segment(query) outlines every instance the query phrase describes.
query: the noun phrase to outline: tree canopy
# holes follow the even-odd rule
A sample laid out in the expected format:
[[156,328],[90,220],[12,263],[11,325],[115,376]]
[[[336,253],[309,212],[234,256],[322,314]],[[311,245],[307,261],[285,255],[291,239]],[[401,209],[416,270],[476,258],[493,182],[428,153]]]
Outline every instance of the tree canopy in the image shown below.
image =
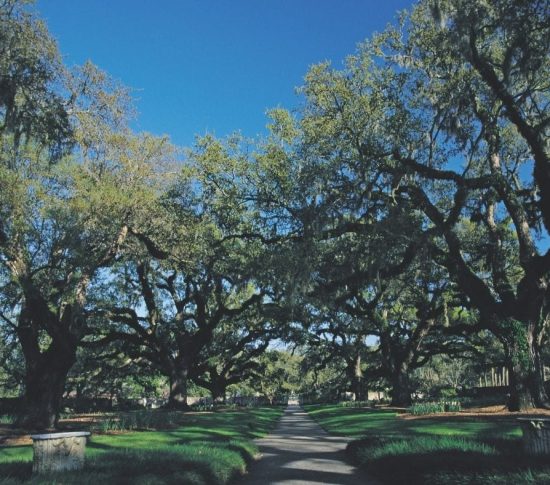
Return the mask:
[[[209,389],[215,399],[223,399],[228,386],[246,382],[272,402],[278,392],[300,392],[300,368],[310,389],[320,382],[329,390],[336,380],[362,400],[369,385],[389,388],[395,405],[410,405],[419,368],[431,364],[442,370],[450,357],[502,364],[509,370],[510,410],[549,405],[543,379],[548,344],[550,263],[550,178],[548,154],[549,6],[545,0],[422,0],[383,32],[362,43],[341,70],[326,62],[311,67],[300,90],[302,108],[293,112],[280,107],[269,111],[268,135],[250,141],[237,134],[222,140],[210,135],[198,137],[192,148],[175,147],[169,139],[131,130],[132,101],[128,90],[90,63],[71,69],[64,65],[53,37],[25,1],[0,1],[0,317],[1,341],[0,383],[13,389],[19,381],[23,397],[19,423],[32,429],[55,426],[71,369],[94,373],[90,366],[104,358],[113,377],[117,363],[131,375],[149,372],[167,379],[169,407],[186,408],[188,381]],[[272,350],[270,344],[284,342],[296,355]]]

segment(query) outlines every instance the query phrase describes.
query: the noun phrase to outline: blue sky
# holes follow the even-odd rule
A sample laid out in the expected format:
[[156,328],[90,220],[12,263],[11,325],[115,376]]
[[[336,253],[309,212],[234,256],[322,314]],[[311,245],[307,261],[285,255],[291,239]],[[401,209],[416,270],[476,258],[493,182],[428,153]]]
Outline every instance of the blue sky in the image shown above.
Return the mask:
[[58,43],[68,65],[84,63],[88,58],[133,90],[139,115],[134,127],[158,134],[168,134],[176,144],[187,145],[192,144],[194,135],[208,132],[223,136],[237,129],[249,137],[265,131],[265,109],[278,106],[291,108],[299,103],[293,89],[301,83],[309,65],[330,59],[335,67],[340,67],[346,55],[353,53],[358,43],[395,20],[397,11],[409,7],[413,1],[405,0],[210,0],[36,0],[36,6]]

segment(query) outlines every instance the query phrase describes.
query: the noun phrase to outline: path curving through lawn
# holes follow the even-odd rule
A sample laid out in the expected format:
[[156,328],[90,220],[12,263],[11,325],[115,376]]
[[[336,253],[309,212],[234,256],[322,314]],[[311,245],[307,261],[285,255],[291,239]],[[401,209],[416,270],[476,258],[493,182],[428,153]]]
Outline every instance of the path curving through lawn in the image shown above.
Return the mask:
[[262,455],[261,459],[252,465],[248,473],[238,485],[264,485],[268,484],[281,485],[331,484],[338,485],[376,485],[376,481],[345,461],[345,449],[349,439],[330,435],[311,419],[305,411],[296,405],[290,405],[286,410],[277,427],[271,434],[264,438],[255,441],[259,447]]

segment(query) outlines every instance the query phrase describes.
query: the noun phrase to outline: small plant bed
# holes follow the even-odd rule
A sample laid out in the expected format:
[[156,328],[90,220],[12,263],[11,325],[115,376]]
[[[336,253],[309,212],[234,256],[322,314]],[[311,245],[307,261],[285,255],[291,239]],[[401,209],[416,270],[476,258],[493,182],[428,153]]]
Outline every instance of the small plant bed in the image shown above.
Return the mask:
[[479,415],[441,414],[415,417],[415,419],[404,419],[392,411],[368,410],[325,405],[305,406],[311,416],[330,433],[359,438],[348,445],[348,451],[354,462],[363,467],[382,483],[435,484],[519,484],[550,483],[550,464],[547,457],[541,458],[525,457],[521,450],[521,431],[516,419],[519,414]]
[[368,401],[340,401],[339,405],[346,408],[364,408],[373,407],[371,403]]
[[282,407],[264,407],[242,410],[228,410],[206,413],[181,413],[169,428],[155,431],[133,431],[129,432],[118,430],[114,433],[98,434],[94,433],[87,447],[85,468],[81,471],[65,473],[61,476],[31,477],[32,459],[32,446],[10,446],[0,447],[0,485],[7,485],[24,483],[33,485],[58,483],[69,484],[125,483],[132,484],[160,484],[175,483],[198,484],[225,484],[243,472],[259,451],[251,440],[267,434],[271,430],[282,413]]
[[434,414],[450,412],[460,412],[462,408],[461,407],[461,403],[458,401],[443,401],[431,402],[415,403],[407,409],[409,413],[416,416]]

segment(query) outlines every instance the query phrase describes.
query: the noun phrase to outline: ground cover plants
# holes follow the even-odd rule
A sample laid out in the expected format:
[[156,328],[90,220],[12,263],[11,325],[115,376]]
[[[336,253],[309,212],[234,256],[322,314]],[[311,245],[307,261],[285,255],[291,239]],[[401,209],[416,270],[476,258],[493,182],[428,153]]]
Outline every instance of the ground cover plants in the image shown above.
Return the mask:
[[414,415],[425,415],[437,413],[450,412],[459,412],[461,409],[461,403],[458,401],[452,401],[440,400],[442,401],[430,402],[425,402],[415,403],[408,408],[408,412]]
[[314,405],[305,407],[309,414],[330,433],[358,438],[348,445],[349,458],[383,483],[432,484],[550,483],[550,465],[547,460],[524,456],[521,450],[521,431],[513,416],[490,416],[484,417],[432,415],[412,418],[401,416],[392,411],[341,407],[337,405]]
[[32,459],[32,446],[0,447],[0,484],[51,484],[55,483],[72,484],[123,483],[132,484],[170,484],[175,483],[198,484],[224,484],[243,472],[257,453],[257,447],[250,441],[267,433],[282,413],[281,408],[273,407],[265,407],[242,410],[225,410],[216,412],[180,414],[177,425],[155,431],[119,432],[93,435],[87,447],[86,465],[83,471],[40,477],[31,477]]

